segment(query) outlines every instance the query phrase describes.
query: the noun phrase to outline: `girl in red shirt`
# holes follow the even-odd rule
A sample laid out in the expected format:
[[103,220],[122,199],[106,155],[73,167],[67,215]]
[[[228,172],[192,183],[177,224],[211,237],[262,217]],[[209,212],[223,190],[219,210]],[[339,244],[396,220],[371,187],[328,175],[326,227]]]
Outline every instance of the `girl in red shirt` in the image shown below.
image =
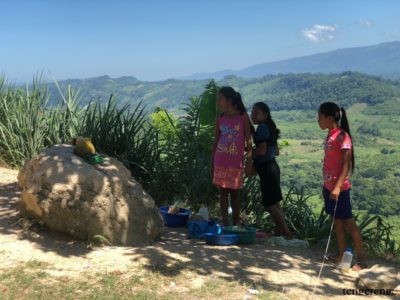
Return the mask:
[[[360,231],[353,218],[350,197],[350,191],[351,185],[349,179],[349,173],[354,170],[355,163],[353,145],[348,122],[345,110],[334,103],[330,102],[321,104],[318,114],[318,122],[321,129],[329,131],[325,142],[324,150],[325,154],[323,164],[323,178],[324,182],[323,189],[323,195],[325,203],[325,211],[332,216],[334,215],[334,224],[339,254],[338,256],[332,258],[335,263],[339,263],[346,248],[345,235],[346,231],[350,233],[352,237],[358,260],[352,269],[356,271],[367,267],[366,258],[366,254],[362,245],[362,239]],[[334,211],[336,205],[336,212]]]

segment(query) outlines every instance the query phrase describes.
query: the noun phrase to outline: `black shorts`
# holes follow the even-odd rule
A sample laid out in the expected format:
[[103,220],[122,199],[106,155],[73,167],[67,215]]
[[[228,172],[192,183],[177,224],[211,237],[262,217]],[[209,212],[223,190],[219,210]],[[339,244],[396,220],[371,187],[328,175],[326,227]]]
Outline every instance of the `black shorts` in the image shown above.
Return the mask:
[[349,190],[341,191],[339,195],[338,202],[334,200],[330,199],[330,191],[324,187],[323,190],[323,196],[325,204],[325,212],[330,215],[333,216],[335,208],[336,203],[337,205],[335,216],[335,219],[340,219],[344,220],[353,218],[350,197],[350,188]]
[[260,163],[254,164],[260,179],[260,185],[263,205],[266,207],[269,207],[277,203],[283,199],[280,184],[280,169],[275,159]]

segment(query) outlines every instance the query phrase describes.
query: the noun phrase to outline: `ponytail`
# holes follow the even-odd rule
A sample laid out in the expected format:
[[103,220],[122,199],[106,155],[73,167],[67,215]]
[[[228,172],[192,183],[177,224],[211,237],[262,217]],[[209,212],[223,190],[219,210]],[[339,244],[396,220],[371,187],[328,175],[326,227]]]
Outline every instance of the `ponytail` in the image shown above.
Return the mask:
[[232,105],[235,109],[242,113],[247,113],[247,111],[243,102],[242,97],[240,93],[235,91],[232,87],[228,86],[224,87],[222,87],[219,89],[219,93],[223,95]]
[[236,109],[242,113],[247,113],[247,111],[243,102],[241,94],[239,92],[235,92],[234,98],[232,100],[232,104]]
[[[352,137],[350,131],[347,115],[345,110],[343,107],[339,110],[341,111],[340,126],[350,137],[352,140]],[[351,160],[352,164],[351,169],[353,173],[355,165],[354,150],[354,146],[353,144],[351,155]]]
[[247,111],[242,99],[242,97],[240,93],[235,91],[232,87],[228,86],[227,86],[219,88],[219,92],[230,102],[231,102],[232,106],[243,115],[245,113],[249,121],[250,127],[251,132],[254,133],[254,127],[250,121],[250,119],[247,113]]

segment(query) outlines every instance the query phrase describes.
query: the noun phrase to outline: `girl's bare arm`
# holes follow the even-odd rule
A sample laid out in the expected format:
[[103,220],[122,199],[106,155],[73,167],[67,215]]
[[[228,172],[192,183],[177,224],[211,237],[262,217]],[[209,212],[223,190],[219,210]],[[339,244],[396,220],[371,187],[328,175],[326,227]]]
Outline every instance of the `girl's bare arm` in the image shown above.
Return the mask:
[[246,112],[245,117],[245,122],[244,126],[245,130],[245,138],[247,153],[247,157],[248,159],[252,159],[252,138],[250,126],[250,120]]
[[220,135],[220,133],[218,123],[218,119],[216,119],[214,131],[214,142],[212,152],[211,164],[213,168],[214,163],[214,159],[215,151],[217,147]]

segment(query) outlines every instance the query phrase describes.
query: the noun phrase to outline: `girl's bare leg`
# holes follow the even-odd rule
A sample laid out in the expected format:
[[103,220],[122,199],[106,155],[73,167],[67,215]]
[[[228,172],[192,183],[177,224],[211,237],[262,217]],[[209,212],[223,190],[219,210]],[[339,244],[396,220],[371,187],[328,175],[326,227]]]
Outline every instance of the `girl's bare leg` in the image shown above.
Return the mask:
[[220,188],[220,206],[223,224],[225,226],[229,225],[228,224],[228,205],[229,207],[228,195],[229,193],[227,189]]
[[345,229],[344,220],[340,219],[336,219],[334,220],[334,224],[335,230],[337,243],[338,249],[338,255],[337,262],[340,262],[341,260],[346,247],[345,236],[346,234]]
[[239,225],[240,219],[240,201],[239,197],[240,195],[240,190],[230,190],[231,200],[233,225],[235,226]]
[[267,208],[267,210],[271,215],[279,231],[280,230],[283,234],[284,236],[290,239],[294,238],[288,227],[284,218],[284,216],[281,209],[275,204]]
[[364,251],[362,243],[362,237],[360,231],[353,218],[345,220],[344,221],[344,225],[347,229],[350,234],[351,234],[354,245],[356,252],[358,261],[362,262],[366,262],[367,258],[366,252]]

